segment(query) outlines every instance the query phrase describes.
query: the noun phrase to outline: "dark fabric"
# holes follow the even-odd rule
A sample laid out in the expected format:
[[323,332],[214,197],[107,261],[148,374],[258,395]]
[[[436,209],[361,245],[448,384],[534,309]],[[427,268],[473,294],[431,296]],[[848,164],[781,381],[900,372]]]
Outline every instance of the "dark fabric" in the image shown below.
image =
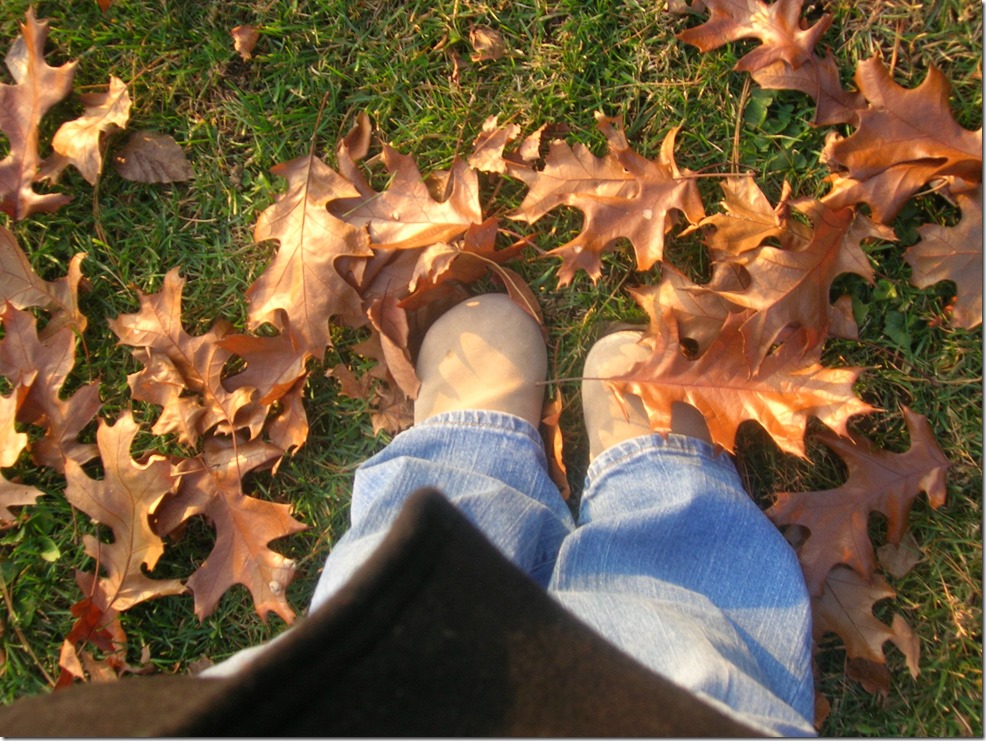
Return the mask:
[[345,588],[245,672],[233,678],[139,677],[107,685],[87,685],[18,701],[0,711],[0,734],[8,736],[110,735],[219,736],[308,735],[331,736],[721,736],[756,734],[613,648],[567,612],[509,562],[436,491],[419,491],[410,497],[383,545]]

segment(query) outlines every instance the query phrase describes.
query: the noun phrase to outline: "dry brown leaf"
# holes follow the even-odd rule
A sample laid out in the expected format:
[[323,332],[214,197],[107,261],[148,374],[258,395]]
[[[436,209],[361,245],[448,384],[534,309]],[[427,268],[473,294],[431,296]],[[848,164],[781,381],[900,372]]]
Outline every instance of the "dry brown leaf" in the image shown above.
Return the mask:
[[673,315],[652,320],[652,331],[641,341],[651,355],[623,376],[613,379],[613,386],[620,393],[631,393],[641,398],[654,431],[663,432],[670,430],[672,403],[681,401],[692,405],[705,415],[713,442],[732,452],[738,426],[746,420],[755,420],[763,426],[782,450],[801,457],[805,456],[804,437],[808,416],[815,416],[839,434],[847,434],[846,422],[850,416],[876,410],[856,397],[851,389],[861,370],[854,368],[827,368],[803,357],[792,344],[786,343],[766,358],[755,374],[749,375],[739,330],[749,312],[728,315],[721,331],[705,353],[694,360],[687,359],[681,351]]
[[415,399],[421,384],[410,355],[408,318],[404,310],[396,299],[387,296],[373,301],[367,312],[372,326],[379,335],[385,364],[396,385],[407,398]]
[[530,189],[513,217],[533,224],[552,210],[560,206],[568,205],[573,195],[588,194],[600,197],[630,197],[636,189],[634,176],[627,171],[611,151],[599,158],[592,154],[589,148],[579,143],[571,146],[560,139],[551,140],[546,156],[544,168],[539,170],[529,167],[512,166],[508,160],[503,166],[512,175],[524,181]]
[[184,283],[176,268],[166,274],[162,290],[155,294],[139,294],[140,309],[138,313],[121,315],[107,322],[122,343],[135,348],[134,357],[145,367],[128,378],[133,398],[163,406],[162,413],[152,430],[156,434],[176,433],[182,443],[194,446],[201,436],[214,430],[221,434],[231,434],[235,431],[248,430],[251,439],[259,435],[267,416],[267,406],[260,402],[257,388],[245,386],[229,389],[223,383],[223,369],[233,353],[223,348],[222,342],[231,332],[231,326],[220,319],[206,334],[193,337],[185,332],[181,319],[181,296]]
[[259,38],[259,32],[255,27],[248,25],[239,25],[231,29],[231,35],[233,39],[234,49],[244,61],[249,61],[252,57],[252,53]]
[[983,263],[982,193],[981,188],[971,194],[961,193],[954,197],[961,211],[961,219],[955,227],[946,227],[935,224],[925,224],[917,229],[922,240],[906,250],[904,257],[913,270],[911,283],[920,288],[926,288],[944,280],[953,281],[956,285],[956,298],[952,312],[952,323],[961,328],[972,329],[982,324]]
[[866,106],[864,97],[858,91],[846,91],[841,84],[838,66],[833,55],[829,53],[823,58],[813,54],[807,61],[796,68],[781,59],[752,72],[753,79],[764,89],[796,90],[811,96],[817,105],[813,122],[814,126],[831,126],[841,124],[858,125],[858,111]]
[[194,176],[194,172],[183,150],[170,135],[149,131],[138,131],[133,133],[113,158],[114,167],[120,176],[131,181],[145,183],[167,183],[187,181]]
[[804,353],[818,346],[827,338],[832,307],[829,299],[832,283],[842,273],[854,273],[873,283],[873,270],[860,245],[865,238],[894,239],[892,230],[877,225],[850,208],[835,210],[827,208],[816,201],[802,201],[795,204],[810,216],[813,223],[810,240],[798,249],[782,249],[765,245],[731,258],[730,263],[744,267],[750,279],[750,284],[741,291],[719,291],[720,296],[735,304],[755,310],[741,330],[750,368],[755,370],[776,343],[782,341],[786,333],[796,332]]
[[[16,431],[15,422],[19,400],[16,391],[9,396],[0,396],[0,468],[8,468],[16,463],[28,442],[27,434]],[[0,475],[0,528],[12,524],[17,519],[9,507],[33,504],[43,492],[33,487],[11,481]]]
[[136,462],[131,456],[131,447],[139,426],[126,411],[112,427],[101,421],[97,434],[97,443],[104,473],[103,479],[91,479],[77,462],[66,460],[66,499],[75,507],[112,530],[113,541],[108,543],[93,535],[83,535],[85,550],[107,576],[99,578],[93,598],[96,606],[103,611],[124,611],[138,603],[154,597],[185,592],[185,586],[177,579],[151,579],[143,570],[152,571],[164,551],[164,543],[151,527],[151,519],[163,498],[174,486],[170,460],[155,454]]
[[473,150],[467,160],[470,167],[483,172],[505,173],[508,165],[504,159],[504,147],[519,136],[521,129],[516,123],[505,127],[498,126],[498,117],[494,115],[487,118],[484,122],[480,133],[474,141]]
[[821,596],[813,601],[813,636],[817,642],[829,631],[836,634],[843,640],[849,659],[863,659],[878,664],[885,664],[883,645],[890,639],[903,653],[913,677],[917,675],[919,659],[919,643],[907,623],[898,614],[889,626],[877,619],[871,610],[877,601],[895,596],[895,592],[878,573],[870,579],[861,578],[854,570],[838,565],[827,576]]
[[545,448],[549,469],[549,474],[565,500],[569,499],[571,495],[571,488],[568,481],[566,464],[564,460],[563,437],[560,425],[560,420],[564,405],[560,386],[554,396],[545,401],[539,429]]
[[6,136],[10,149],[7,157],[0,161],[0,210],[17,221],[37,212],[53,212],[70,201],[72,196],[59,193],[38,194],[31,186],[38,177],[38,169],[41,164],[39,152],[39,125],[46,112],[70,93],[75,70],[75,61],[54,68],[44,61],[44,48],[48,30],[48,21],[37,21],[32,7],[27,11],[25,23],[21,24],[21,34],[11,46],[4,60],[16,84],[12,85],[0,83],[0,131]]
[[783,248],[790,249],[806,244],[811,238],[811,229],[807,226],[789,218],[790,208],[789,200],[790,186],[785,182],[784,192],[777,206],[772,206],[752,177],[731,176],[721,182],[725,197],[721,204],[725,212],[705,217],[688,231],[708,226],[715,229],[706,235],[705,243],[709,248],[737,256],[762,245],[768,239],[776,239]]
[[500,59],[506,52],[505,43],[501,34],[497,31],[487,26],[480,25],[472,28],[469,33],[469,40],[475,51],[471,56],[471,61],[476,62]]
[[852,568],[864,579],[870,578],[876,567],[875,553],[868,534],[870,513],[878,513],[887,518],[887,541],[898,544],[906,531],[909,512],[913,502],[922,491],[926,492],[932,509],[937,509],[944,503],[946,494],[945,477],[949,464],[937,443],[927,419],[905,408],[903,412],[910,436],[910,448],[904,453],[899,454],[875,448],[869,440],[855,434],[848,439],[824,431],[816,437],[844,460],[849,473],[847,481],[836,489],[813,492],[778,492],[774,503],[766,513],[778,526],[795,524],[807,528],[811,533],[797,551],[812,595],[820,595],[826,578],[833,566],[844,564]]
[[289,331],[274,336],[260,336],[241,334],[227,334],[217,341],[220,346],[241,358],[247,367],[233,375],[223,378],[223,387],[232,391],[242,388],[256,389],[258,393],[258,403],[268,405],[283,398],[306,373],[305,363],[308,356],[298,345],[296,335]]
[[180,462],[176,468],[181,481],[178,494],[166,500],[161,507],[158,527],[161,533],[169,532],[190,517],[205,515],[216,529],[216,542],[210,555],[187,581],[187,586],[194,593],[196,614],[201,620],[212,613],[224,593],[235,584],[242,584],[250,590],[258,616],[265,620],[268,612],[274,612],[290,624],[296,615],[286,599],[286,589],[295,576],[295,562],[268,548],[272,540],[301,531],[306,527],[291,516],[289,505],[270,502],[247,496],[242,492],[243,477],[251,471],[268,467],[282,455],[279,447],[257,439],[210,437],[204,441],[201,455]]
[[440,193],[432,194],[412,157],[399,153],[388,145],[384,145],[381,157],[391,178],[388,188],[380,193],[363,191],[359,198],[342,198],[331,203],[329,209],[331,213],[357,228],[367,227],[374,246],[383,249],[410,249],[429,246],[439,242],[449,242],[463,235],[471,225],[483,223],[479,199],[479,186],[476,172],[463,161],[456,159]]
[[70,613],[76,620],[63,642],[60,654],[60,674],[54,689],[70,686],[76,678],[85,679],[83,660],[89,653],[90,647],[110,657],[116,657],[118,667],[122,672],[127,639],[116,610],[99,608],[98,582],[96,575],[88,572],[76,571],[75,578],[80,590],[86,597],[71,606]]
[[[687,277],[666,263],[662,268],[662,281],[658,284],[629,290],[635,301],[656,321],[662,321],[666,310],[670,310],[676,321],[679,340],[688,343],[688,357],[700,355],[705,352],[718,335],[728,315],[742,310],[742,308],[724,298],[716,291],[707,286],[692,283]],[[714,267],[717,272],[730,272],[730,266],[718,264]],[[737,290],[743,286],[734,285]]]
[[826,13],[810,28],[802,28],[801,11],[803,0],[779,0],[769,5],[759,0],[705,0],[704,4],[710,12],[710,17],[703,24],[676,34],[678,39],[697,47],[703,52],[711,50],[730,42],[745,39],[757,39],[763,44],[742,57],[733,68],[738,71],[754,72],[778,61],[785,62],[795,69],[811,59],[815,45],[831,24],[832,16]]
[[909,530],[897,544],[891,543],[885,543],[877,549],[877,558],[880,566],[896,579],[904,578],[923,558],[923,553],[913,534]]
[[43,339],[38,338],[35,317],[8,304],[2,313],[5,334],[0,343],[0,374],[8,379],[13,386],[24,388],[17,419],[24,424],[37,425],[45,430],[44,437],[31,443],[30,450],[35,463],[63,471],[68,458],[82,465],[97,455],[96,445],[78,441],[79,434],[95,417],[100,407],[99,382],[94,382],[80,387],[67,399],[61,398],[64,384],[75,364],[76,336],[69,327],[64,326]]
[[347,322],[363,321],[362,303],[355,289],[338,271],[336,261],[341,258],[365,258],[373,255],[364,229],[351,225],[329,213],[325,206],[332,200],[360,195],[353,185],[312,154],[275,166],[271,172],[287,180],[288,190],[260,214],[253,236],[257,241],[278,240],[279,247],[276,257],[247,291],[250,325],[256,327],[267,322],[295,335],[298,348],[320,359],[331,340],[328,322],[331,317],[340,316]]
[[705,214],[696,183],[687,170],[679,170],[674,160],[674,138],[679,128],[672,129],[665,138],[657,160],[648,160],[630,149],[620,124],[614,119],[597,114],[597,125],[607,138],[610,152],[603,158],[596,158],[586,149],[553,144],[543,171],[516,169],[511,172],[526,181],[530,190],[514,217],[532,223],[556,206],[564,205],[580,209],[585,215],[582,231],[574,239],[549,253],[562,259],[558,274],[559,287],[569,284],[578,270],[585,270],[594,282],[601,278],[601,255],[619,239],[628,239],[634,248],[638,270],[648,270],[663,257],[665,234],[673,228],[679,214],[683,214],[691,224],[698,223]]
[[859,111],[858,128],[845,139],[834,132],[826,143],[821,157],[836,171],[828,179],[833,188],[821,199],[833,208],[865,202],[871,207],[874,220],[889,225],[906,201],[927,184],[940,179],[948,179],[951,195],[977,190],[982,180],[982,129],[971,131],[960,126],[952,116],[948,103],[950,87],[943,74],[935,67],[930,67],[924,82],[915,89],[905,89],[894,82],[890,72],[876,56],[859,64],[856,71],[856,84],[870,105]]
[[0,303],[8,302],[16,308],[40,307],[51,312],[51,316],[40,335],[41,339],[46,339],[63,327],[69,327],[80,336],[87,326],[87,320],[80,310],[78,303],[78,289],[82,280],[81,263],[85,256],[82,252],[74,256],[70,262],[66,276],[54,281],[44,281],[35,272],[29,260],[21,249],[12,233],[0,224]]
[[37,177],[55,182],[68,164],[74,166],[90,184],[95,184],[102,170],[102,146],[104,135],[118,129],[125,129],[129,119],[131,102],[125,83],[111,75],[108,92],[104,93],[89,93],[81,95],[80,99],[85,109],[82,116],[61,126],[55,134],[52,143],[54,154],[45,160]]

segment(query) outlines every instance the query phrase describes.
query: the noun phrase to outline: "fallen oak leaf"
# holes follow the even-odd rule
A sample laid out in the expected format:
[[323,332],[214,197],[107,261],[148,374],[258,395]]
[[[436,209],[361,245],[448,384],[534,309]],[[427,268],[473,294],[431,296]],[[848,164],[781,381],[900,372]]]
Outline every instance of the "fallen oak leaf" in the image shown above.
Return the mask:
[[500,59],[506,52],[505,43],[501,34],[497,31],[487,26],[478,25],[472,28],[469,33],[469,40],[474,49],[471,59],[472,62],[493,61]]
[[896,239],[892,230],[874,223],[851,208],[831,209],[813,200],[795,202],[796,206],[811,218],[813,225],[810,240],[798,249],[782,249],[766,245],[731,258],[730,262],[743,267],[750,278],[750,284],[740,291],[720,291],[722,297],[740,306],[755,310],[741,330],[750,369],[758,367],[774,345],[782,340],[782,333],[798,330],[804,352],[819,345],[828,337],[829,319],[833,311],[830,301],[831,286],[836,277],[844,273],[855,273],[871,284],[874,280],[873,269],[861,247],[864,239]]
[[[630,289],[631,296],[652,317],[661,317],[668,309],[676,322],[679,341],[687,344],[687,353],[690,358],[703,354],[719,334],[728,315],[743,310],[739,306],[725,299],[720,293],[709,286],[692,283],[689,279],[670,265],[664,264],[662,268],[662,278],[659,284]],[[738,274],[730,270],[731,266],[720,263],[714,265],[713,281],[722,271]],[[734,284],[735,289],[741,289],[743,284]]]
[[55,134],[51,144],[55,153],[44,161],[37,177],[55,183],[66,166],[73,165],[90,184],[95,184],[102,170],[102,157],[101,148],[103,135],[118,129],[125,129],[129,119],[131,102],[125,83],[111,75],[108,92],[104,93],[88,93],[79,97],[85,109],[84,114],[77,119],[64,123]]
[[[264,428],[269,442],[286,454],[293,454],[307,441],[310,430],[305,402],[305,393],[307,382],[307,374],[297,380],[294,385],[283,392],[274,406],[273,414],[269,416]],[[273,465],[272,473],[276,475],[283,458]]]
[[59,663],[60,675],[55,685],[55,690],[70,686],[76,678],[86,679],[82,659],[87,653],[87,647],[91,646],[108,655],[119,655],[125,651],[127,638],[119,618],[119,612],[111,608],[101,608],[98,603],[105,600],[99,593],[99,583],[95,574],[76,570],[75,579],[81,592],[87,596],[70,606],[70,614],[76,619],[62,643]]
[[707,227],[712,227],[712,231],[706,234],[704,242],[710,249],[737,256],[759,247],[768,239],[775,239],[783,249],[794,249],[808,243],[813,232],[809,226],[790,218],[790,186],[786,180],[777,206],[773,206],[752,177],[729,176],[720,183],[725,196],[721,203],[724,212],[707,216],[691,227],[683,231],[683,234]]
[[672,128],[665,137],[658,159],[651,161],[630,150],[621,125],[616,120],[597,113],[597,125],[607,138],[610,153],[602,159],[596,158],[586,149],[577,150],[553,144],[543,171],[515,169],[511,172],[526,181],[530,190],[513,218],[533,222],[556,206],[565,205],[581,210],[585,216],[582,230],[574,239],[548,253],[563,260],[558,272],[559,287],[569,284],[578,270],[584,270],[595,283],[601,276],[601,255],[620,238],[628,239],[635,250],[637,270],[647,270],[663,258],[664,235],[673,227],[679,213],[684,215],[690,223],[697,223],[706,215],[696,183],[687,170],[679,170],[674,160],[674,141],[679,127]]
[[78,290],[82,280],[81,265],[85,255],[79,252],[71,259],[66,276],[54,281],[45,281],[38,276],[12,233],[0,224],[0,302],[8,302],[17,309],[39,307],[51,311],[51,317],[40,334],[42,341],[63,327],[67,326],[80,336],[87,326],[87,319],[78,307]]
[[895,217],[905,202],[929,182],[948,177],[951,194],[976,190],[982,180],[982,129],[971,131],[960,126],[952,116],[948,103],[950,89],[947,80],[937,67],[930,66],[926,78],[916,89],[905,89],[894,82],[890,72],[877,57],[859,63],[855,74],[857,86],[869,104],[859,111],[858,127],[849,137],[842,137],[833,132],[823,149],[822,158],[835,172],[828,179],[833,188],[821,200],[834,208],[858,202],[869,203],[875,221],[886,225]]
[[44,47],[48,32],[48,21],[36,21],[33,8],[29,8],[19,36],[11,46],[4,60],[16,84],[10,85],[0,82],[0,130],[7,138],[10,148],[8,155],[0,163],[0,210],[17,221],[37,212],[52,212],[71,201],[71,196],[59,193],[38,194],[32,187],[41,164],[39,152],[39,129],[41,120],[48,110],[70,93],[75,70],[75,61],[56,67],[48,66],[44,59]]
[[388,188],[380,193],[364,194],[357,198],[341,198],[329,204],[329,212],[355,227],[368,229],[373,245],[382,249],[410,249],[453,240],[463,234],[471,225],[483,222],[479,199],[479,185],[476,172],[463,161],[456,158],[448,175],[441,193],[433,196],[412,157],[401,154],[385,143],[381,158],[390,176]]
[[233,354],[222,347],[221,341],[231,333],[232,326],[219,319],[206,334],[192,337],[183,329],[181,315],[184,280],[176,267],[166,274],[161,291],[155,294],[139,294],[140,309],[137,313],[120,315],[107,322],[122,344],[136,348],[134,356],[145,367],[127,378],[133,398],[161,405],[163,410],[152,431],[156,434],[178,433],[181,442],[194,446],[202,435],[215,429],[224,434],[247,429],[251,437],[256,437],[263,427],[267,413],[267,407],[258,401],[258,389],[243,386],[229,390],[223,383],[224,367]]
[[185,586],[177,579],[150,579],[143,570],[152,571],[164,551],[164,542],[151,528],[151,519],[161,501],[174,486],[170,461],[164,456],[152,454],[139,461],[133,459],[130,451],[139,426],[126,411],[112,427],[101,421],[96,437],[104,474],[101,480],[91,479],[78,463],[71,459],[65,460],[66,498],[74,507],[112,530],[114,540],[109,544],[90,534],[83,535],[85,551],[107,575],[99,579],[94,603],[103,611],[123,611],[149,598],[185,592]]
[[15,387],[21,386],[25,389],[18,413],[18,422],[44,427],[45,437],[30,444],[32,460],[39,465],[49,466],[62,473],[68,458],[83,464],[98,455],[96,445],[79,441],[80,432],[96,417],[100,407],[99,382],[94,382],[80,387],[67,399],[61,399],[62,389],[75,363],[76,337],[71,328],[64,326],[42,339],[38,336],[35,317],[28,312],[17,309],[8,303],[1,314],[5,332],[0,344],[0,373]]
[[961,211],[961,219],[955,227],[947,227],[936,224],[924,224],[916,229],[922,240],[905,250],[904,259],[912,268],[911,284],[923,289],[947,279],[956,283],[956,298],[951,314],[954,326],[971,329],[982,324],[983,263],[982,188],[971,194],[961,193],[954,197]]
[[484,122],[480,133],[474,141],[473,146],[473,151],[467,159],[469,166],[483,172],[503,173],[507,172],[507,164],[504,158],[504,148],[520,134],[521,129],[516,123],[505,127],[498,126],[498,117],[494,115],[487,118]]
[[887,518],[887,542],[898,544],[907,528],[908,515],[913,502],[922,491],[926,492],[932,509],[937,509],[945,502],[945,477],[949,464],[937,443],[926,418],[904,407],[903,414],[910,436],[910,448],[901,454],[878,449],[866,438],[854,434],[848,439],[823,431],[816,437],[842,458],[849,472],[847,482],[835,489],[812,492],[779,492],[766,514],[777,526],[800,525],[811,532],[798,551],[810,593],[816,596],[821,594],[825,580],[833,567],[842,563],[852,568],[864,580],[870,578],[876,567],[875,554],[868,533],[870,513],[878,513]]
[[845,644],[847,656],[852,659],[863,659],[878,664],[885,664],[883,646],[889,639],[903,652],[912,676],[918,676],[920,644],[905,620],[896,614],[890,626],[877,619],[872,612],[873,605],[878,601],[896,596],[895,592],[878,573],[866,580],[849,567],[837,566],[826,577],[822,594],[813,600],[813,637],[817,643],[828,632],[837,634]]
[[924,554],[912,532],[908,531],[901,539],[899,543],[885,543],[876,550],[877,559],[881,567],[896,579],[904,578],[916,565],[922,561]]
[[832,23],[832,16],[826,13],[810,28],[803,28],[800,19],[803,0],[779,0],[769,5],[759,0],[705,0],[704,5],[710,12],[710,16],[703,24],[680,32],[676,36],[679,40],[694,45],[704,53],[730,42],[745,39],[757,39],[763,44],[742,57],[733,68],[737,71],[753,72],[777,61],[783,61],[796,69],[811,59],[815,45]]
[[421,385],[410,355],[408,317],[396,299],[387,296],[373,301],[367,312],[371,325],[375,329],[380,340],[384,361],[391,377],[404,395],[409,399],[415,399]]
[[202,620],[213,612],[223,594],[235,584],[242,584],[250,590],[258,616],[265,621],[268,612],[274,612],[290,624],[295,613],[286,600],[286,590],[295,575],[295,562],[268,548],[272,540],[301,531],[307,527],[290,516],[290,505],[268,502],[243,494],[243,478],[248,472],[268,467],[282,455],[282,449],[263,440],[211,436],[204,441],[201,455],[178,462],[176,473],[182,480],[177,494],[162,503],[157,525],[159,533],[166,534],[191,517],[203,515],[216,527],[216,541],[211,553],[187,581],[187,586],[194,593],[196,615]]
[[549,474],[560,492],[563,499],[568,500],[571,495],[571,488],[568,481],[567,470],[563,453],[563,436],[560,425],[561,415],[564,407],[562,394],[559,387],[554,397],[546,399],[542,412],[539,429],[545,449],[549,470]]
[[246,365],[244,369],[223,379],[223,387],[231,391],[244,387],[256,389],[258,393],[258,403],[268,405],[282,399],[298,381],[306,377],[305,365],[309,355],[299,346],[296,335],[289,330],[274,336],[262,336],[242,334],[227,334],[218,340],[219,346],[242,359]]
[[[334,171],[313,154],[274,166],[272,173],[288,180],[288,190],[260,214],[254,232],[256,241],[277,240],[280,246],[273,261],[247,291],[250,324],[253,328],[267,322],[296,334],[299,348],[320,358],[331,341],[328,323],[331,316],[341,316],[344,321],[359,322],[363,320],[362,304],[358,293],[339,271],[336,262],[342,258],[362,261],[373,255],[366,232],[329,213],[327,203],[360,195],[354,185]],[[287,324],[281,317],[281,311],[288,318]]]
[[518,257],[525,246],[522,241],[505,248],[497,249],[496,242],[499,221],[495,216],[483,222],[471,225],[460,238],[450,242],[439,242],[424,248],[399,250],[375,250],[376,254],[366,265],[360,290],[365,305],[384,297],[398,298],[407,309],[419,310],[432,299],[434,289],[449,282],[457,282],[466,285],[476,282],[491,273],[499,271],[503,264]]
[[866,106],[864,97],[857,91],[846,91],[841,84],[838,67],[832,54],[828,53],[824,58],[813,55],[804,63],[795,68],[784,60],[778,60],[752,72],[753,79],[764,89],[796,90],[812,97],[816,104],[816,111],[812,124],[817,127],[843,124],[858,125],[858,111]]
[[783,451],[805,457],[804,437],[808,416],[815,416],[841,436],[847,433],[846,422],[851,415],[874,412],[875,408],[857,398],[851,389],[862,369],[854,368],[827,368],[802,355],[791,343],[783,344],[764,360],[757,372],[749,374],[739,331],[751,312],[745,311],[727,316],[719,334],[704,353],[692,361],[681,352],[676,325],[670,312],[652,317],[650,330],[641,341],[650,355],[621,376],[609,380],[619,394],[631,393],[642,400],[652,431],[663,432],[670,430],[672,402],[681,401],[693,406],[704,414],[713,442],[732,452],[739,425],[746,420],[754,420],[760,423]]
[[113,159],[114,168],[120,176],[127,180],[144,183],[169,183],[187,181],[194,177],[194,172],[183,150],[170,135],[149,131],[137,131],[132,133]]
[[603,157],[596,157],[589,148],[579,142],[572,146],[562,140],[556,139],[550,142],[548,151],[544,159],[544,167],[539,170],[529,166],[518,166],[506,159],[502,167],[511,175],[525,182],[528,187],[528,192],[512,218],[525,221],[532,224],[557,207],[567,205],[573,194],[591,194],[610,197],[631,196],[636,189],[634,176],[624,168],[612,151],[608,151]]
[[[15,464],[28,443],[28,437],[25,433],[16,431],[15,422],[19,400],[16,391],[8,396],[0,396],[0,468],[9,468]],[[9,507],[14,506],[32,505],[43,492],[37,488],[11,481],[5,477],[0,477],[0,527],[11,524],[17,519]]]

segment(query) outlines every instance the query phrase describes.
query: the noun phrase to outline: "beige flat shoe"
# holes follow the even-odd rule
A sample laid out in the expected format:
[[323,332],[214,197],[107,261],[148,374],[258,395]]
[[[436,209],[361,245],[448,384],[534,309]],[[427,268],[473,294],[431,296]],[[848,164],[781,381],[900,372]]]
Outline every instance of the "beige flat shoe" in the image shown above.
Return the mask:
[[421,385],[414,407],[414,424],[443,412],[461,410],[484,410],[506,412],[523,418],[537,428],[540,422],[545,389],[543,384],[547,370],[547,354],[544,340],[537,322],[505,294],[485,294],[462,302],[440,317],[427,331],[418,355],[416,369]]
[[[639,343],[643,332],[626,330],[607,335],[596,342],[588,354],[584,365],[582,388],[582,404],[590,450],[590,460],[594,459],[607,448],[632,438],[648,434],[652,432],[641,398],[631,394],[625,395],[623,404],[604,380],[626,374],[635,363],[646,360],[648,353]],[[690,404],[675,401],[672,406],[671,432],[691,436],[711,443],[711,437],[703,415]]]

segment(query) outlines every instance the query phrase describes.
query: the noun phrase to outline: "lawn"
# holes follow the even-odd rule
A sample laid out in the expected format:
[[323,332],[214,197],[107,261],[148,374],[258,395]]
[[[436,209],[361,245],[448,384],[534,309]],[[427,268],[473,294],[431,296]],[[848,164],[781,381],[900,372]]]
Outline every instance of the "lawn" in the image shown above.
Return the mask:
[[[1,222],[13,231],[38,273],[49,281],[64,275],[72,255],[85,252],[83,311],[90,322],[68,391],[98,379],[104,419],[113,420],[131,401],[126,377],[141,366],[110,330],[106,320],[138,310],[138,293],[160,291],[166,272],[178,266],[186,280],[183,322],[189,334],[201,334],[220,317],[243,329],[247,320],[246,291],[269,264],[277,246],[252,237],[257,218],[285,188],[270,168],[314,150],[332,164],[336,145],[364,111],[381,139],[414,158],[423,173],[448,168],[469,150],[490,115],[527,133],[546,123],[567,126],[564,137],[602,154],[606,142],[595,126],[595,111],[622,118],[632,148],[655,158],[669,129],[681,125],[674,152],[678,165],[703,174],[697,183],[709,213],[722,198],[719,176],[735,169],[750,172],[773,204],[787,181],[797,196],[822,196],[829,170],[819,157],[830,127],[812,127],[813,102],[800,92],[762,90],[732,66],[756,43],[743,40],[703,54],[674,35],[702,19],[666,13],[663,2],[296,0],[253,2],[118,0],[104,13],[93,0],[33,3],[37,17],[49,19],[48,63],[78,60],[75,91],[104,90],[111,74],[126,82],[133,102],[129,127],[172,134],[191,160],[195,179],[165,186],[127,182],[107,166],[96,188],[69,169],[55,188],[75,197],[57,212]],[[833,291],[852,295],[860,339],[827,341],[824,362],[866,368],[855,388],[864,400],[885,410],[850,424],[882,447],[901,452],[909,444],[899,406],[924,414],[950,463],[947,504],[934,511],[922,495],[913,508],[910,527],[925,556],[906,577],[890,580],[897,596],[876,606],[877,617],[905,616],[921,640],[921,675],[912,680],[897,649],[886,647],[893,689],[873,695],[845,676],[845,649],[832,636],[819,646],[819,688],[832,704],[822,735],[982,736],[982,331],[953,328],[945,310],[956,289],[948,282],[915,289],[903,254],[924,223],[955,224],[958,210],[929,190],[909,202],[892,224],[898,239],[864,246],[877,278],[874,285],[843,275]],[[17,526],[0,531],[0,702],[45,690],[58,674],[59,648],[73,621],[70,608],[80,597],[73,570],[92,567],[80,537],[93,527],[61,497],[65,479],[51,470],[34,470],[22,460],[13,473],[50,494],[22,510]],[[346,396],[324,371],[341,363],[366,370],[354,347],[366,333],[336,326],[326,358],[311,361],[304,399],[311,429],[306,444],[276,471],[251,477],[251,495],[289,504],[308,530],[277,541],[274,547],[299,565],[287,601],[303,613],[331,545],[345,529],[353,470],[389,438],[374,431],[367,401]],[[952,83],[951,113],[968,130],[982,126],[982,5],[971,0],[830,2],[805,3],[811,21],[827,11],[835,17],[820,43],[834,54],[847,88],[856,64],[877,54],[892,65],[896,83],[915,88],[934,64]],[[645,319],[627,289],[658,282],[660,271],[637,272],[627,248],[605,255],[599,283],[579,273],[570,286],[558,288],[558,260],[542,256],[579,232],[579,214],[561,210],[531,227],[503,218],[502,226],[537,241],[513,267],[525,278],[540,301],[548,331],[552,379],[577,379],[588,346],[610,324]],[[236,586],[202,622],[189,595],[149,600],[123,614],[133,664],[146,648],[155,671],[180,673],[275,635],[285,626],[280,617],[258,618],[246,589]],[[751,495],[767,507],[774,492],[830,489],[846,478],[843,466],[820,445],[809,445],[810,462],[784,453],[755,424],[742,428],[737,450]],[[193,520],[181,540],[169,546],[154,576],[183,578],[208,555],[216,536],[202,520]],[[569,480],[577,499],[587,459],[576,383],[558,382],[566,397],[562,418]],[[709,267],[700,233],[672,240],[665,258],[700,278]],[[504,56],[471,62],[470,31],[483,25],[500,32]],[[0,49],[7,50],[31,2],[6,0],[0,10]],[[139,449],[179,450],[174,439],[155,440],[149,431],[158,410],[138,401]],[[72,96],[44,119],[42,142],[83,109]],[[234,51],[231,29],[244,23],[260,30],[252,58],[244,60]],[[503,216],[519,204],[524,189],[508,185],[488,198]]]

